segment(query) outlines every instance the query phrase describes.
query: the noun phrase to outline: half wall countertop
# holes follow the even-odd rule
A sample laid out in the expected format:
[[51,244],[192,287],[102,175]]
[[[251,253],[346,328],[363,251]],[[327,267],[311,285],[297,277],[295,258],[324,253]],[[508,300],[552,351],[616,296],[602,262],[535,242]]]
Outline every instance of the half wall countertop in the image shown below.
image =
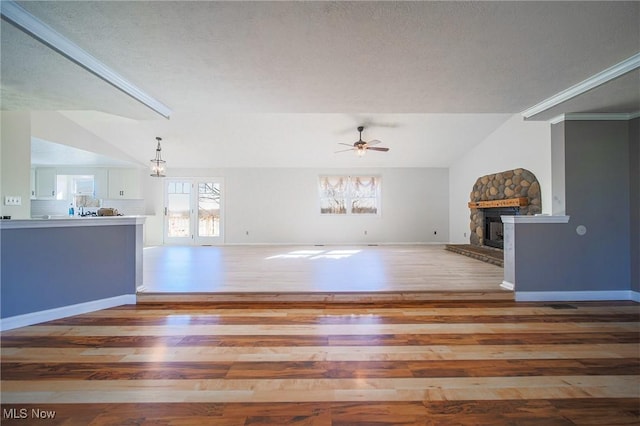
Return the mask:
[[0,229],[18,229],[41,228],[81,227],[88,226],[103,226],[126,225],[143,225],[147,216],[101,216],[99,217],[54,217],[49,219],[43,218],[21,219],[6,219],[0,220]]

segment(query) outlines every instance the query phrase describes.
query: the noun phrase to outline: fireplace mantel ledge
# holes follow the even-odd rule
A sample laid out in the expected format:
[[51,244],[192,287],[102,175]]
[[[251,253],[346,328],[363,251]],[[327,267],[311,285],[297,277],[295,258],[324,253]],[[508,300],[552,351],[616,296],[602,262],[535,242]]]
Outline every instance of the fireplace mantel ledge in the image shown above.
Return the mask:
[[568,223],[571,216],[562,216],[540,215],[525,215],[521,216],[507,215],[502,215],[501,218],[503,223],[512,223],[516,224],[523,223],[540,223],[544,224],[553,223]]

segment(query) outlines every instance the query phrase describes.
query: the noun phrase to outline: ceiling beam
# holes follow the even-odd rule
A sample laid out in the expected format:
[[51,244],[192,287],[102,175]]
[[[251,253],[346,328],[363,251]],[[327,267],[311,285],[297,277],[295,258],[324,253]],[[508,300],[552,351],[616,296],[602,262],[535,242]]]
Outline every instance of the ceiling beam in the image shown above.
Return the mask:
[[570,87],[526,110],[521,113],[525,120],[545,111],[601,85],[606,83],[624,74],[640,67],[640,52],[613,66],[598,73],[575,85]]
[[0,13],[3,19],[87,70],[138,101],[162,116],[168,119],[172,113],[171,109],[132,83],[64,36],[17,4],[12,0],[1,0],[0,5]]

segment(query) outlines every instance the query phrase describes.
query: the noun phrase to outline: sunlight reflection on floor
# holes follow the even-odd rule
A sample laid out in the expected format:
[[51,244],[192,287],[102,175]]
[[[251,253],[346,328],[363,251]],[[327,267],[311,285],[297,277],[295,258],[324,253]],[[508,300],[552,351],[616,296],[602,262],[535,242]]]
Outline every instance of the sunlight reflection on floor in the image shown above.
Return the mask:
[[330,259],[341,259],[350,257],[360,252],[362,250],[296,250],[286,253],[267,257],[266,260],[277,259],[291,259],[295,258],[308,259],[312,260],[325,258]]

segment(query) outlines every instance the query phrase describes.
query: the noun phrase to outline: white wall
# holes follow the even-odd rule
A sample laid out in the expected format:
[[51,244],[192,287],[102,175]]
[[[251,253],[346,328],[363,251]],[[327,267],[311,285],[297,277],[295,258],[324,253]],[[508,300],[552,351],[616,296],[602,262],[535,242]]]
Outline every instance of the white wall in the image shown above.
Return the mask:
[[[325,244],[418,243],[445,242],[449,241],[448,204],[448,171],[444,168],[394,168],[364,170],[293,168],[236,168],[221,169],[171,170],[170,177],[195,177],[199,176],[222,177],[224,181],[225,244]],[[382,176],[382,213],[378,216],[325,216],[319,214],[318,189],[318,177],[323,174],[362,175],[372,174]],[[146,225],[145,243],[149,245],[162,244],[162,217],[163,207],[162,180],[149,177],[143,184],[144,194],[147,204],[147,214],[155,215],[148,218]]]
[[125,153],[74,122],[58,112],[52,111],[33,111],[31,114],[31,136],[37,138],[47,141],[62,144],[117,159],[145,166]]
[[[1,116],[1,125],[0,148],[1,155],[0,184],[0,216],[10,216],[14,219],[28,219],[30,215],[30,152],[31,148],[30,135],[30,116],[28,112],[16,112],[2,111]],[[5,196],[21,196],[21,206],[4,206]]]
[[541,186],[542,208],[543,214],[551,214],[552,187],[551,172],[551,146],[550,125],[545,122],[525,122],[520,115],[516,114],[497,129],[482,142],[453,164],[449,169],[449,183],[450,187],[449,202],[450,227],[449,232],[451,243],[462,244],[469,243],[469,232],[470,212],[467,204],[470,199],[470,193],[477,178],[486,175],[517,168],[525,168],[535,174]]

